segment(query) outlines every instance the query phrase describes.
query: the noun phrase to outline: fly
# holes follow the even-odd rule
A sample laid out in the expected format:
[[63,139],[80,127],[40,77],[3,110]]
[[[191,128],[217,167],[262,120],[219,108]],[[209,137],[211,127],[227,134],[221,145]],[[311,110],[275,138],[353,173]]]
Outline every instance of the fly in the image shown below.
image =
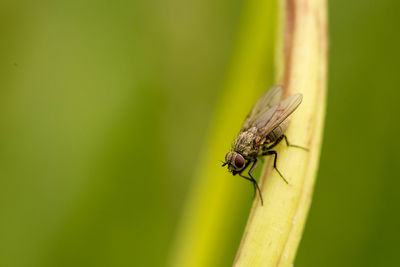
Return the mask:
[[[263,203],[262,194],[257,182],[251,174],[257,166],[257,158],[262,156],[273,155],[274,157],[273,167],[288,185],[288,182],[276,166],[277,158],[277,152],[272,149],[284,139],[287,146],[296,147],[306,150],[306,148],[290,144],[287,137],[284,133],[288,126],[289,121],[288,116],[300,105],[302,98],[302,94],[295,94],[281,101],[282,91],[282,86],[273,86],[258,99],[245,120],[237,138],[235,140],[231,151],[226,154],[225,161],[222,166],[228,165],[228,170],[234,175],[238,174],[242,177],[252,182],[255,192],[258,190],[262,205]],[[250,164],[251,166],[248,172],[249,177],[242,175],[242,173]]]

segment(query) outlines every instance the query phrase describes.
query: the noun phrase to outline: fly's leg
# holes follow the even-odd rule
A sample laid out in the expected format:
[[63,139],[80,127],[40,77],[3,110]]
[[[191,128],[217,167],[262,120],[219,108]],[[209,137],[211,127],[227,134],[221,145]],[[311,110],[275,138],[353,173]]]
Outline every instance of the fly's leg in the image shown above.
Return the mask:
[[284,137],[284,135],[282,135],[273,143],[269,147],[265,147],[264,150],[269,150],[273,148],[279,144]]
[[254,192],[255,194],[257,190],[255,185],[252,179],[243,175],[240,173],[239,176],[251,182],[252,182],[254,190]]
[[287,146],[290,147],[294,147],[302,149],[306,151],[309,151],[309,149],[307,148],[289,143],[288,139],[286,135],[282,134],[272,145],[264,147],[264,151],[263,151],[262,155],[274,155],[274,161],[273,166],[274,168],[285,182],[288,184],[288,182],[284,177],[280,171],[278,169],[276,165],[277,159],[277,152],[273,150],[269,150],[276,146],[284,139]]
[[289,184],[288,182],[281,173],[278,169],[276,165],[277,159],[277,152],[273,150],[270,150],[265,152],[261,155],[274,155],[274,159],[273,166],[274,168],[285,182],[285,183]]
[[294,147],[302,149],[306,151],[309,151],[309,149],[298,145],[291,144],[288,140],[287,136],[284,134],[282,135],[271,145],[269,147],[265,147],[264,151],[265,150],[269,150],[273,148],[277,145],[283,140],[281,139],[284,139],[287,146],[290,147]]
[[256,188],[252,179],[248,177],[242,175],[242,172],[248,167],[251,162],[252,161],[248,161],[245,165],[245,166],[242,170],[242,171],[238,173],[240,177],[245,178],[247,180],[248,180],[253,183],[254,190],[256,191]]
[[284,138],[287,146],[290,147],[294,147],[302,149],[306,151],[309,151],[309,149],[301,146],[291,144],[291,142],[290,144],[286,135],[282,135],[280,138],[280,139]]
[[263,205],[263,200],[262,196],[261,191],[256,180],[255,180],[251,174],[253,172],[257,165],[257,158],[253,163],[253,164],[248,172],[248,174],[250,177],[250,178],[245,176],[240,173],[239,175],[244,178],[252,182],[253,183],[254,191],[255,194],[257,190],[259,193],[260,198],[261,202],[261,205]]
[[252,177],[251,173],[253,172],[256,167],[258,162],[257,159],[256,159],[250,169],[248,173],[248,174],[251,178],[253,180],[253,184],[255,188],[256,189],[258,190],[261,202],[261,205],[263,205],[263,200],[261,191],[256,180]]

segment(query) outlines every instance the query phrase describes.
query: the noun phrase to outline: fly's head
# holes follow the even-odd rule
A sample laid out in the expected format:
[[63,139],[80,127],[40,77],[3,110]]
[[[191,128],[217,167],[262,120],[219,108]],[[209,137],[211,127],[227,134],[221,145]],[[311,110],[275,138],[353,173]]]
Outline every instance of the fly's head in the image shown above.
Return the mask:
[[228,165],[228,170],[232,172],[233,174],[234,175],[241,172],[245,166],[245,161],[244,157],[240,154],[236,152],[232,151],[231,151],[227,153],[225,157],[225,162],[222,166]]

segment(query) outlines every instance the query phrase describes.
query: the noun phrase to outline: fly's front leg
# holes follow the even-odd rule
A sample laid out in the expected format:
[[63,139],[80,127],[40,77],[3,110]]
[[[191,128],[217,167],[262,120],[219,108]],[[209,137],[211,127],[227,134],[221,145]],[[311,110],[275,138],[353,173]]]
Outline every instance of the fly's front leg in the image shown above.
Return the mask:
[[263,205],[263,200],[262,196],[261,191],[256,180],[255,180],[251,174],[253,172],[257,165],[257,158],[253,163],[253,164],[248,172],[248,174],[250,177],[250,178],[245,176],[240,173],[239,175],[244,178],[252,182],[253,183],[254,191],[255,193],[258,190],[261,202],[261,205]]
[[240,173],[239,176],[251,182],[253,186],[254,191],[254,195],[253,198],[255,195],[257,190],[256,183],[253,179],[245,176]]
[[261,205],[263,205],[263,200],[261,191],[256,180],[252,177],[251,173],[253,172],[256,167],[258,162],[256,158],[255,160],[248,173],[248,174],[251,178],[253,181],[253,185],[254,183],[255,189],[257,189],[258,190],[261,202]]
[[288,184],[289,184],[288,182],[281,173],[278,169],[276,165],[277,159],[277,152],[273,150],[270,150],[265,152],[261,155],[274,155],[274,159],[273,166],[274,168],[285,182]]
[[[239,172],[238,171],[239,176],[246,179],[247,180],[248,180],[253,183],[253,179],[250,178],[243,175],[242,174],[243,171],[248,167],[251,162],[252,161],[248,161],[243,169]],[[254,167],[254,164],[253,165]],[[254,187],[254,184],[253,185]]]

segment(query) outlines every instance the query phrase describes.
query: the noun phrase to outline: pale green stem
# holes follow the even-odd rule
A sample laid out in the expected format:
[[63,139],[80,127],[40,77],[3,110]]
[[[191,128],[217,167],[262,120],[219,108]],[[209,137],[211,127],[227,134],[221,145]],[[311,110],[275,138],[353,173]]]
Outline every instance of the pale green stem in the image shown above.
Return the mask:
[[235,262],[235,266],[291,266],[294,261],[297,248],[301,237],[310,203],[317,170],[321,146],[326,98],[327,42],[326,0],[286,0],[278,2],[278,25],[276,55],[277,83],[284,85],[286,96],[296,93],[303,93],[303,102],[292,116],[290,125],[286,133],[292,143],[310,148],[309,152],[294,148],[289,148],[282,144],[278,149],[278,167],[289,181],[289,185],[285,184],[271,165],[271,161],[266,162],[260,183],[261,188],[264,198],[264,206],[260,205],[259,201],[255,201]]

